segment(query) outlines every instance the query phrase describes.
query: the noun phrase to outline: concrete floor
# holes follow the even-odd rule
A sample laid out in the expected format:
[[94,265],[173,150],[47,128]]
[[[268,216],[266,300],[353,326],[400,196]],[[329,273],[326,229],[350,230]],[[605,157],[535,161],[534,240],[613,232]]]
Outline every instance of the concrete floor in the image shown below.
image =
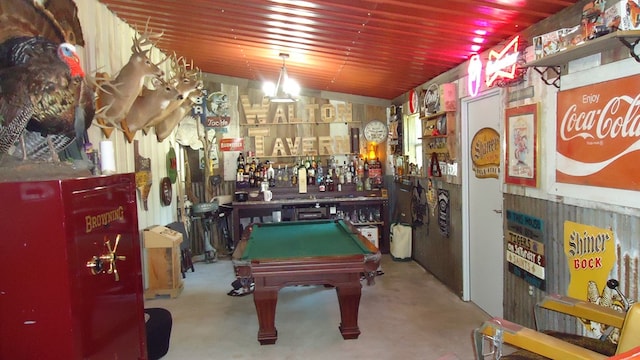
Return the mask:
[[382,262],[384,275],[377,277],[375,286],[363,286],[359,317],[360,337],[356,340],[343,340],[338,329],[340,319],[337,298],[334,289],[315,286],[300,286],[283,288],[279,293],[276,317],[278,339],[275,345],[261,346],[257,340],[258,323],[252,296],[232,297],[226,294],[232,289],[230,284],[234,279],[233,267],[230,260],[222,259],[210,264],[200,262],[195,264],[195,272],[188,272],[184,281],[184,291],[176,298],[160,297],[145,301],[145,307],[162,307],[171,311],[174,320],[169,353],[162,359],[259,359],[263,360],[306,359],[383,359],[470,360],[474,358],[471,334],[473,329],[490,317],[473,303],[464,302],[415,262],[398,262],[385,255]]

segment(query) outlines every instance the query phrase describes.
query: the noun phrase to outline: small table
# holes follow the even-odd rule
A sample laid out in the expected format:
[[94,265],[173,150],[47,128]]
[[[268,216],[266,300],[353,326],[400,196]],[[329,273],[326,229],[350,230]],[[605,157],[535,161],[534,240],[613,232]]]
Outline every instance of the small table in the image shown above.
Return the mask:
[[344,339],[357,339],[360,333],[358,325],[358,314],[361,295],[361,276],[364,275],[368,283],[372,285],[381,257],[379,250],[350,224],[340,220],[323,220],[319,221],[309,221],[253,224],[247,228],[233,255],[233,262],[236,274],[246,285],[252,277],[255,284],[253,296],[259,323],[258,340],[262,345],[275,343],[277,339],[277,331],[274,323],[278,292],[281,287],[296,285],[328,285],[336,288],[340,308],[341,320],[339,328]]

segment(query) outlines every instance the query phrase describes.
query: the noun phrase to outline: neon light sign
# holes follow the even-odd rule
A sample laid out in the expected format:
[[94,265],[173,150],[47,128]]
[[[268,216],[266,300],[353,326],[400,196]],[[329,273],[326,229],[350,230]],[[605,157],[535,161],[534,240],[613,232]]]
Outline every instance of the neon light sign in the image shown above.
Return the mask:
[[[519,36],[515,36],[501,51],[490,50],[487,62],[484,70],[486,87],[491,87],[495,85],[500,86],[511,86],[522,82],[528,68],[520,67],[521,55],[518,49],[521,45]],[[477,96],[482,85],[481,81],[483,64],[479,54],[473,54],[470,58],[467,72],[468,78],[468,93],[473,97]]]
[[468,72],[468,90],[469,94],[473,97],[477,96],[481,85],[482,63],[479,54],[475,54],[471,56],[469,61]]
[[485,81],[487,86],[491,88],[500,77],[510,79],[514,79],[516,75],[517,62],[520,55],[518,50],[519,40],[519,36],[516,36],[499,52],[492,49],[489,53],[489,57],[485,69]]

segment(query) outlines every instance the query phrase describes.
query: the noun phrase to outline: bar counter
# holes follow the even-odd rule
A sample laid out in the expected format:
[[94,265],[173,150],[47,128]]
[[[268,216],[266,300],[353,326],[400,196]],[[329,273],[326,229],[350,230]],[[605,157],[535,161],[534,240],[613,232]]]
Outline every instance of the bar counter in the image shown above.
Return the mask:
[[[259,218],[270,216],[277,211],[281,212],[282,221],[290,221],[328,219],[336,218],[337,212],[348,213],[365,213],[370,215],[364,220],[350,221],[356,226],[377,226],[380,233],[380,252],[389,253],[389,227],[388,198],[384,190],[357,191],[346,186],[342,192],[320,192],[312,189],[306,194],[298,194],[294,188],[272,188],[273,196],[272,201],[263,201],[261,192],[256,198],[249,197],[248,201],[240,202],[232,201],[232,216],[233,240],[235,245],[239,240],[242,232],[240,218]],[[246,192],[259,191],[255,187],[250,189],[238,189]],[[377,215],[371,219],[373,213]]]

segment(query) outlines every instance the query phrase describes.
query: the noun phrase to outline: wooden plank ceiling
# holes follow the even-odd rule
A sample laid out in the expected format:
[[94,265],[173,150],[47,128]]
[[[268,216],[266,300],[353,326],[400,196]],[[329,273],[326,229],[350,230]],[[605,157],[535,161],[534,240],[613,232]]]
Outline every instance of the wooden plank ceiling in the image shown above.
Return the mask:
[[289,54],[286,64],[289,76],[297,80],[303,89],[325,90],[391,100],[464,62],[474,51],[471,46],[480,45],[480,52],[507,39],[513,35],[579,1],[575,0],[306,0],[99,0],[129,25],[143,29],[148,19],[150,28],[165,31],[158,46],[169,54],[175,52],[191,61],[204,72],[261,81],[266,80],[276,81],[283,61],[279,53]]

